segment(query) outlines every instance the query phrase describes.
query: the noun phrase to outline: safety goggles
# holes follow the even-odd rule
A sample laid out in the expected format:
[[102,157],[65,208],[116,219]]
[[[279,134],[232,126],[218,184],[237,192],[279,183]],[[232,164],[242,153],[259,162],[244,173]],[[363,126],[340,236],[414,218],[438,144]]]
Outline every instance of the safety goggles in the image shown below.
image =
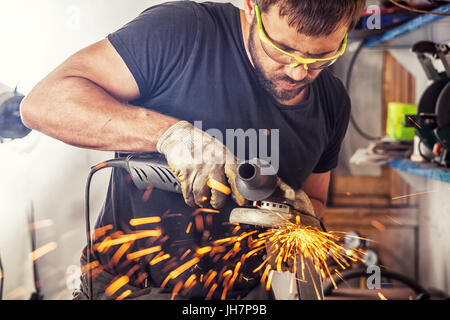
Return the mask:
[[264,30],[262,22],[260,9],[256,0],[255,1],[255,9],[257,21],[258,32],[262,47],[266,54],[272,59],[278,63],[285,65],[289,65],[291,68],[295,68],[300,65],[304,65],[303,66],[305,70],[318,70],[326,68],[332,65],[345,51],[347,43],[347,38],[348,34],[346,34],[344,38],[340,48],[337,54],[331,57],[323,58],[303,58],[292,54],[278,47],[270,41]]

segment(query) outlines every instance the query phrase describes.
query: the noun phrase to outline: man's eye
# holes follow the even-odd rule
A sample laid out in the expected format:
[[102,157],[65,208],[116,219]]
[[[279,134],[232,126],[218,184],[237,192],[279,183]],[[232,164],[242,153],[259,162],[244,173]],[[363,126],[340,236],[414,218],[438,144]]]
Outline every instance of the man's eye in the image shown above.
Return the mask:
[[296,52],[294,49],[283,46],[282,46],[278,48],[282,49],[282,50],[287,52],[293,54]]

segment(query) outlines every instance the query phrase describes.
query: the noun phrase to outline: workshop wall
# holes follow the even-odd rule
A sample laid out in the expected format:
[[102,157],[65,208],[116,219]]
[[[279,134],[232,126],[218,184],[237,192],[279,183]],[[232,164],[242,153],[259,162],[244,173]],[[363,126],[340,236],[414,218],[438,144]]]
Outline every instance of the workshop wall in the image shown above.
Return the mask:
[[[416,198],[418,213],[418,280],[423,287],[439,289],[450,296],[450,232],[450,204],[444,200],[450,196],[450,184],[443,182],[429,179],[397,171],[411,188],[411,193],[427,192],[425,194]],[[410,72],[415,77],[416,83],[416,92],[417,102],[430,83],[426,77],[416,57],[407,50],[390,50],[390,52],[402,66]],[[437,69],[441,71],[445,70],[442,65],[436,64]],[[446,42],[450,41],[450,35],[446,34]],[[450,19],[446,18],[448,24]]]

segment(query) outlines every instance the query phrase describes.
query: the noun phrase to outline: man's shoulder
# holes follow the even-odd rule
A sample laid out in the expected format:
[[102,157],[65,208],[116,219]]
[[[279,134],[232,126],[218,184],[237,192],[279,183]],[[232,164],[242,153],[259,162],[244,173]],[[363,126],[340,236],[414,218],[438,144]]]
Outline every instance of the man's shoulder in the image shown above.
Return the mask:
[[179,15],[191,15],[192,13],[199,14],[211,13],[222,12],[229,12],[237,9],[233,4],[229,3],[207,2],[183,1],[170,1],[157,4],[152,6],[146,9],[142,12],[143,15],[150,14],[154,12],[162,13],[163,11],[176,16]]
[[320,74],[319,76],[320,84],[329,92],[334,94],[347,95],[347,92],[342,82],[338,77],[333,74],[333,72],[327,69],[324,69]]
[[341,80],[337,77],[329,70],[326,69],[322,71],[317,80],[318,99],[320,99],[320,104],[324,113],[327,123],[330,128],[335,128],[348,123],[351,111],[351,101],[346,89]]
[[170,1],[151,6],[142,12],[137,19],[146,25],[147,21],[149,27],[157,23],[161,29],[168,28],[174,30],[186,28],[192,31],[207,32],[215,29],[218,25],[222,25],[224,21],[226,25],[236,14],[237,7],[230,3],[203,2],[187,1]]
[[350,98],[344,85],[340,79],[329,70],[326,69],[322,71],[317,80],[318,85],[318,89],[320,92],[320,96],[327,100],[327,105],[332,108],[338,108],[342,113],[344,106],[347,112],[350,112]]

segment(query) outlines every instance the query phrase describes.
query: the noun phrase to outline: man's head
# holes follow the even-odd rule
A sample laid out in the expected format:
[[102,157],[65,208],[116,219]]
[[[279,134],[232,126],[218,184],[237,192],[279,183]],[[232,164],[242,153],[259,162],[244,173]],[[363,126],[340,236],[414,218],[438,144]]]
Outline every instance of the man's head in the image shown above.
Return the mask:
[[[285,53],[302,58],[325,59],[339,55],[347,32],[357,23],[365,4],[365,0],[257,0],[260,11],[258,28],[257,13],[255,9],[255,0],[245,0],[245,15],[249,28],[249,33],[247,45],[256,73],[263,87],[268,91],[280,102],[286,104],[293,104],[297,103],[303,89],[318,76],[323,67],[329,65],[331,61],[320,61],[306,67],[293,58],[283,54]],[[262,41],[259,29],[263,30],[263,37],[267,37],[268,42]],[[293,64],[288,61],[298,62]]]

